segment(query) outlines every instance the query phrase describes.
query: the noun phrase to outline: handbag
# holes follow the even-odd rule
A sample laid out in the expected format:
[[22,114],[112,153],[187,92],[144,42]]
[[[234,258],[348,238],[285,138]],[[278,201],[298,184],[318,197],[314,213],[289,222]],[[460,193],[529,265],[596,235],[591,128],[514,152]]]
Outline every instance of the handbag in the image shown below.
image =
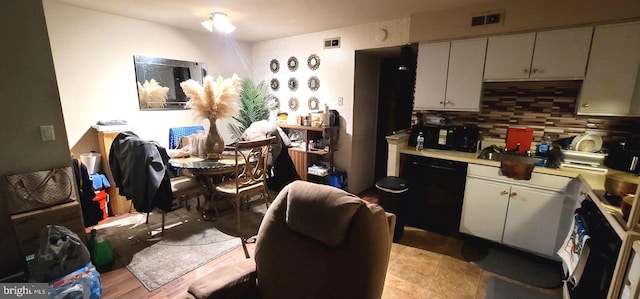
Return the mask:
[[8,208],[10,214],[15,214],[40,209],[51,206],[76,200],[77,195],[73,171],[71,167],[59,168],[22,174],[6,175],[9,193]]

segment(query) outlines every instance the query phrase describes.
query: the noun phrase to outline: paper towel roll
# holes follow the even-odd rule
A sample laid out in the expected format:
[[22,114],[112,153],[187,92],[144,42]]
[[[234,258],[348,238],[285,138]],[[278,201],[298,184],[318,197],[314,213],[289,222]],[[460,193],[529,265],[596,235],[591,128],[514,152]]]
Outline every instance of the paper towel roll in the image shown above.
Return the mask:
[[89,153],[84,153],[80,155],[80,162],[85,165],[89,174],[93,174],[97,173],[100,169],[101,156],[99,153],[91,152]]

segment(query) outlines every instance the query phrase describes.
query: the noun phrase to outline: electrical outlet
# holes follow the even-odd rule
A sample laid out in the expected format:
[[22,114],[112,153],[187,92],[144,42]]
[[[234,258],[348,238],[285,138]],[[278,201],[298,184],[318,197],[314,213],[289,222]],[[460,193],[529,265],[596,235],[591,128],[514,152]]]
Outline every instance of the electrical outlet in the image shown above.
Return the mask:
[[343,97],[338,97],[338,106],[343,106]]
[[40,127],[40,132],[42,141],[55,141],[55,133],[53,125],[43,125],[41,126]]

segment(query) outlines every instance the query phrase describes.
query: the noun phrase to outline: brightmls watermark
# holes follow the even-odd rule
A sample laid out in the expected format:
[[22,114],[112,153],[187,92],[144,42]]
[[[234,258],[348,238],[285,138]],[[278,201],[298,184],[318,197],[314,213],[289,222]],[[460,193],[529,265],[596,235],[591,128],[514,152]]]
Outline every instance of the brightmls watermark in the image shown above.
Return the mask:
[[48,298],[48,283],[0,283],[0,299],[16,298],[27,299],[37,299]]

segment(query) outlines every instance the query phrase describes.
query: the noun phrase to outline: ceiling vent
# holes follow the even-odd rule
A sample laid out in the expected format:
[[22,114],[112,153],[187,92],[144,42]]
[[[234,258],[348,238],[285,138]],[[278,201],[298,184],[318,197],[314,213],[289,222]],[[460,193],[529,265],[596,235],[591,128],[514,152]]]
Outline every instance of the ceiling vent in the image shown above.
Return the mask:
[[492,25],[503,24],[505,13],[504,9],[499,11],[495,11],[483,13],[475,14],[471,17],[471,27],[476,27],[481,26]]
[[340,44],[341,42],[340,37],[337,37],[333,38],[328,38],[324,40],[324,49],[340,48]]

